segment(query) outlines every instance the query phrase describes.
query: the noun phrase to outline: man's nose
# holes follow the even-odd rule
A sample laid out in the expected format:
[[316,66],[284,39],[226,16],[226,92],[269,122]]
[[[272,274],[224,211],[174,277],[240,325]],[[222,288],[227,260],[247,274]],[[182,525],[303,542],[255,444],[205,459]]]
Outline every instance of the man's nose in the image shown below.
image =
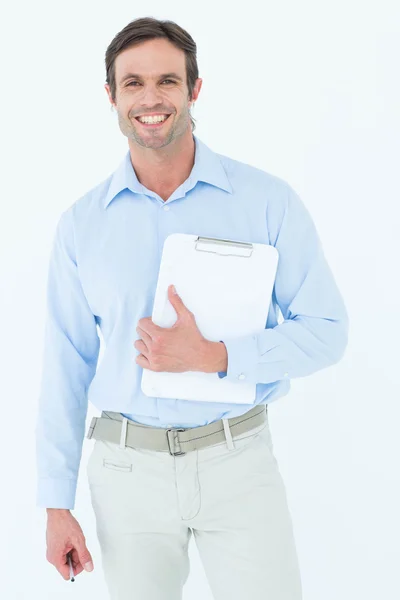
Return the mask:
[[162,101],[162,95],[158,89],[154,86],[144,86],[141,96],[140,100],[140,104],[148,106],[157,105]]

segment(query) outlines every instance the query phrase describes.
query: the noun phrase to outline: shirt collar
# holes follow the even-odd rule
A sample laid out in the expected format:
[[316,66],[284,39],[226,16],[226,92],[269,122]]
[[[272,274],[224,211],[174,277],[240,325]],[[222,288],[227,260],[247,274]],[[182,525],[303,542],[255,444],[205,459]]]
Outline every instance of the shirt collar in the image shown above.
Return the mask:
[[[195,144],[195,161],[187,183],[188,189],[194,187],[198,181],[202,181],[218,187],[232,194],[233,190],[222,164],[219,156],[215,153],[203,142],[196,136],[192,133]],[[104,199],[104,208],[107,208],[109,204],[122,190],[127,189],[135,193],[143,194],[145,189],[143,185],[138,180],[131,162],[130,151],[128,150],[123,160],[112,175],[109,187],[106,195]]]

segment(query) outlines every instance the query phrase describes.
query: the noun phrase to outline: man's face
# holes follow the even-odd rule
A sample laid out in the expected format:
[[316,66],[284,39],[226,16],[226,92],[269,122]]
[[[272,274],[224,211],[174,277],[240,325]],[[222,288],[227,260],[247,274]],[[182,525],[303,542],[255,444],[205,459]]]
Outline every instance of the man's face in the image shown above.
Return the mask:
[[[168,145],[176,138],[184,134],[191,125],[189,110],[191,102],[188,97],[186,78],[185,53],[165,39],[154,39],[125,50],[117,56],[115,63],[116,95],[116,105],[121,132],[134,142],[143,147],[156,149]],[[147,125],[136,119],[140,115],[152,115],[164,114],[169,116],[162,124]],[[197,79],[193,96],[196,99],[201,86],[201,79]],[[106,89],[111,102],[109,86],[105,84]]]

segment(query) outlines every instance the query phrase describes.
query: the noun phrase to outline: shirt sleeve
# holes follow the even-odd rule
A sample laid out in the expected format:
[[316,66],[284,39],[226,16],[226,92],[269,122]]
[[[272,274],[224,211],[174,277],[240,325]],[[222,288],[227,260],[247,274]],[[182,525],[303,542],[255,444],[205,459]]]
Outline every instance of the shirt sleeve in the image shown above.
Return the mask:
[[[231,380],[241,380],[253,383],[268,383],[288,378],[304,377],[338,362],[344,354],[348,341],[349,318],[344,302],[326,258],[314,223],[301,198],[286,182],[287,194],[282,218],[276,203],[270,207],[266,218],[271,225],[272,243],[280,253],[273,292],[285,321],[272,328],[267,328],[255,334],[222,340],[226,346],[228,359],[227,372],[217,372],[220,378],[226,377]],[[275,225],[280,221],[280,226]]]
[[37,471],[37,507],[74,509],[78,474],[81,458],[88,404],[87,391],[96,370],[100,346],[96,320],[89,307],[80,282],[75,254],[72,206],[61,215],[56,229],[48,268],[47,291],[47,311],[45,327],[42,374],[35,431]]

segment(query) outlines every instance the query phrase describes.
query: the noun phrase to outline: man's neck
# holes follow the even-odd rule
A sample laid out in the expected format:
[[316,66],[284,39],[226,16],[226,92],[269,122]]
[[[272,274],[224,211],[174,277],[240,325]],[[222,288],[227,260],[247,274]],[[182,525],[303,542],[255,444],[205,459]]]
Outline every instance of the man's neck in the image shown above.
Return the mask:
[[186,134],[164,148],[156,150],[141,147],[136,144],[129,142],[130,153],[131,161],[138,179],[143,186],[159,195],[165,202],[173,193],[189,176],[194,165],[195,153],[195,142],[191,131],[188,131],[188,136]]

